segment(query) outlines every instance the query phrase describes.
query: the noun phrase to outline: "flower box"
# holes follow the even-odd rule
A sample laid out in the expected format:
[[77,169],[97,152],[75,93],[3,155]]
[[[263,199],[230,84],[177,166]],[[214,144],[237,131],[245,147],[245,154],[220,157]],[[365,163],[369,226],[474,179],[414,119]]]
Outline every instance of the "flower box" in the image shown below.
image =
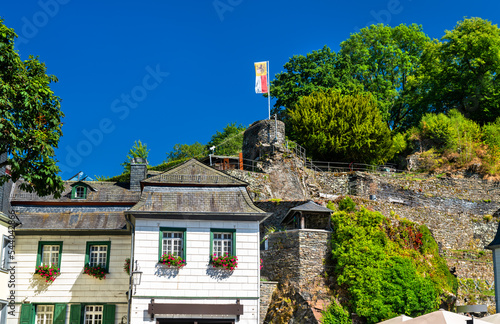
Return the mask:
[[56,278],[56,277],[60,275],[60,269],[54,266],[43,265],[45,266],[40,266],[36,267],[35,272],[35,274],[37,274],[44,278],[46,282],[53,282]]
[[167,266],[173,268],[181,268],[185,266],[186,264],[186,260],[185,260],[180,256],[178,256],[174,254],[168,253],[169,254],[165,253],[159,258],[159,263]]
[[129,276],[130,274],[130,258],[126,258],[125,261],[124,266],[123,270],[124,268],[124,272],[126,272]]
[[84,273],[88,275],[96,278],[100,280],[105,279],[106,277],[106,272],[107,272],[105,268],[99,265],[91,267],[87,263],[84,268]]
[[227,254],[227,252],[225,256],[218,256],[214,253],[212,257],[211,263],[213,267],[219,269],[224,270],[228,270],[232,271],[236,269],[238,264],[238,257]]

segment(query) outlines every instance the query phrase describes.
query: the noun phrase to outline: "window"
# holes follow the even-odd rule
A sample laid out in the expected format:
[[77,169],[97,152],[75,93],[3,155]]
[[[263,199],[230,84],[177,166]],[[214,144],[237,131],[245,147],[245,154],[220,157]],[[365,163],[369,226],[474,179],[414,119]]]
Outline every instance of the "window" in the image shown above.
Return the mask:
[[101,305],[87,305],[89,306],[85,306],[85,317],[84,324],[102,324],[103,316],[103,306]]
[[37,262],[37,266],[53,266],[59,268],[61,263],[62,246],[62,242],[48,242],[40,241],[39,244],[38,249]]
[[72,199],[86,199],[87,197],[87,187],[83,185],[79,184],[81,185],[74,185],[72,188],[72,193],[71,195]]
[[0,246],[1,247],[0,254],[0,268],[4,269],[8,269],[9,257],[10,257],[9,253],[10,249],[9,246],[11,242],[9,238],[6,235],[2,236],[2,240]]
[[100,266],[105,268],[108,273],[109,271],[110,245],[110,241],[106,241],[102,242],[87,242],[86,255],[85,264],[87,264],[91,267]]
[[211,256],[223,256],[227,254],[230,255],[236,255],[235,242],[235,230],[227,229],[211,229]]
[[159,255],[159,259],[164,254],[170,254],[179,256],[185,259],[185,246],[186,228],[171,228],[161,227],[160,230]]
[[53,322],[53,316],[54,306],[52,305],[37,305],[36,308],[36,323],[39,324],[52,324]]
[[66,314],[67,304],[31,304],[27,303],[21,305],[20,320],[20,324],[64,324],[66,321]]
[[72,304],[70,308],[70,316],[69,323],[74,323],[95,324],[101,324],[116,323],[115,310],[116,306],[112,304],[96,305],[92,305]]

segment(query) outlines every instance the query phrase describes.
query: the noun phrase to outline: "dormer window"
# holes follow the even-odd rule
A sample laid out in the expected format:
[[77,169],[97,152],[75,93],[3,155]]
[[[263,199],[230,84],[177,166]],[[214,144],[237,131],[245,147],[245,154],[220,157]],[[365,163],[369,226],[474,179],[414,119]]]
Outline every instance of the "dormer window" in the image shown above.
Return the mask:
[[85,199],[86,197],[86,188],[82,186],[77,186],[73,189],[75,189],[75,193],[74,198],[77,199]]
[[72,191],[71,198],[74,199],[86,199],[87,197],[87,189],[89,189],[85,186],[80,184],[78,185],[73,186]]

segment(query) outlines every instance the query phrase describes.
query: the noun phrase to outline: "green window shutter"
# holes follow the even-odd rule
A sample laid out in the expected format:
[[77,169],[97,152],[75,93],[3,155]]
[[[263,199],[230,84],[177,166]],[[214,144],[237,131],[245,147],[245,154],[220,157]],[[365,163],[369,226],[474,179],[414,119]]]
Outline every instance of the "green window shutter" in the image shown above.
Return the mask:
[[34,305],[32,304],[23,304],[21,305],[20,324],[31,324],[35,321],[33,321],[34,311]]
[[103,307],[103,324],[115,324],[115,309],[116,305],[111,305],[105,304]]
[[53,324],[65,324],[66,320],[66,313],[67,305],[65,304],[55,304],[54,309],[54,319]]
[[69,324],[80,324],[81,319],[81,315],[82,307],[80,304],[72,304],[70,308],[70,319]]

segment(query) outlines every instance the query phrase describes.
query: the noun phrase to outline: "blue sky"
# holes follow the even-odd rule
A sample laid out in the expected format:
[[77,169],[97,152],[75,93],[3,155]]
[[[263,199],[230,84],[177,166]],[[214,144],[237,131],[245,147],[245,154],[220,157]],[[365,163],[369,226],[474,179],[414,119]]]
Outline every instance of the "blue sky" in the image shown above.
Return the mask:
[[197,0],[172,1],[168,0],[116,1],[41,0],[37,1],[1,1],[0,15],[8,27],[14,28],[19,37],[15,46],[23,59],[35,54],[48,66],[48,73],[56,75],[60,81],[51,87],[62,100],[62,109],[65,114],[62,138],[56,153],[64,180],[81,171],[93,175],[113,176],[122,173],[122,163],[136,139],[148,144],[150,165],[160,164],[175,144],[208,143],[212,134],[233,122],[247,126],[255,121],[268,118],[267,99],[254,92],[255,75],[253,62],[270,61],[271,79],[293,55],[306,54],[327,45],[336,51],[340,43],[361,28],[374,23],[394,25],[418,23],[431,38],[441,38],[446,30],[451,30],[463,17],[480,17],[500,24],[500,3],[496,1],[463,1],[393,0],[323,1]]

